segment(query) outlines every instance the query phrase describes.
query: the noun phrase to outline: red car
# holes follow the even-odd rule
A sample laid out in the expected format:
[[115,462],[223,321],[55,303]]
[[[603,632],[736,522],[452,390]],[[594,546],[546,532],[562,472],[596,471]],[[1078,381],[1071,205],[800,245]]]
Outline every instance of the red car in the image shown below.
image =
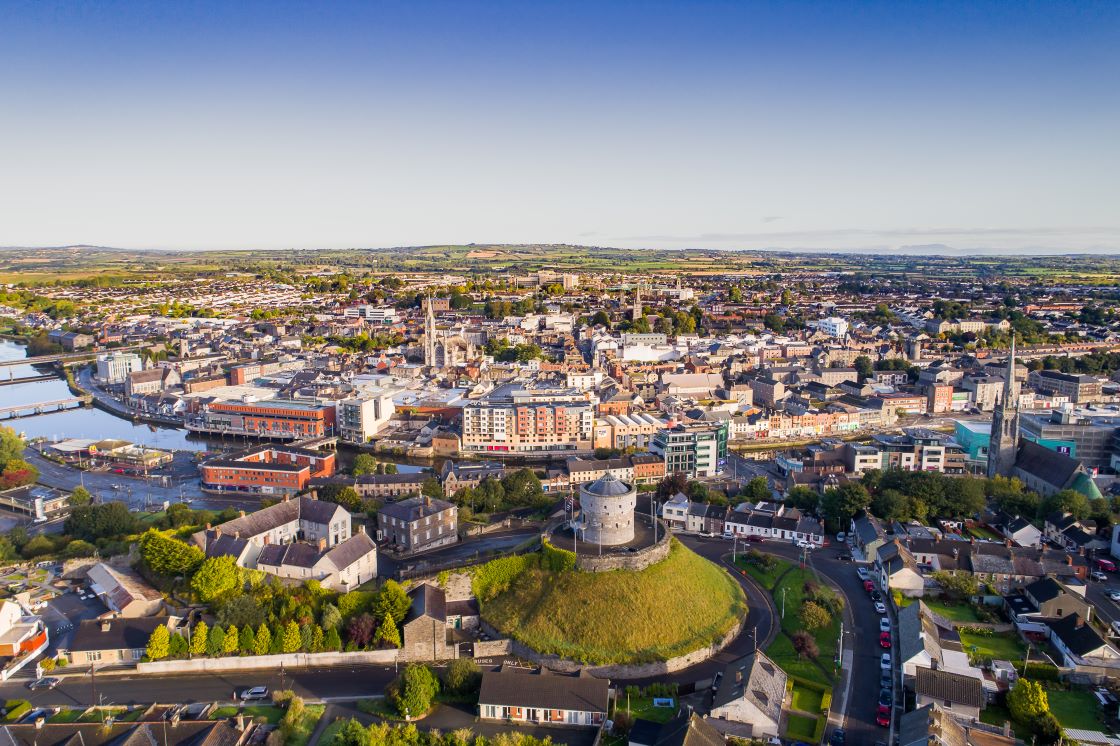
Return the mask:
[[886,706],[879,706],[876,715],[876,724],[882,727],[889,727],[891,718],[890,707]]
[[891,633],[885,631],[880,634],[879,642],[881,647],[887,649],[891,648]]
[[863,585],[864,589],[869,593],[875,589],[874,583],[870,580],[864,580]]
[[749,534],[745,537],[745,541],[750,542],[762,542],[764,538],[760,535],[756,534]]

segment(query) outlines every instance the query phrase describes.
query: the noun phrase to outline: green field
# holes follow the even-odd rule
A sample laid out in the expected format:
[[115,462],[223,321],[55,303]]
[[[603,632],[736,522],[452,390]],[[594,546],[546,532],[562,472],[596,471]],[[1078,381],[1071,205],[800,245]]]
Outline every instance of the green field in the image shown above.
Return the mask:
[[210,719],[215,720],[230,718],[242,714],[249,718],[263,718],[270,724],[277,724],[283,716],[283,710],[277,707],[269,705],[254,705],[240,708],[236,706],[227,706],[215,709],[210,715]]
[[497,629],[537,651],[587,663],[643,663],[659,661],[699,649],[722,639],[747,613],[745,597],[737,582],[726,572],[673,540],[668,559],[638,572],[617,571],[598,573],[571,571],[555,573],[535,568],[526,569],[505,592],[482,604],[482,616]]

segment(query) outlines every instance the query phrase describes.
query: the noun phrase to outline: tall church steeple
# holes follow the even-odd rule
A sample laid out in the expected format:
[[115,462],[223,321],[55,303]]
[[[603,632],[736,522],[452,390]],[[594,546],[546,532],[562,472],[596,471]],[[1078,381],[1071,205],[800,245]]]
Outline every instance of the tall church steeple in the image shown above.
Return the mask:
[[635,294],[635,299],[632,314],[632,320],[635,321],[643,317],[641,298],[641,282],[639,281],[636,287]]
[[429,294],[427,298],[426,307],[424,341],[424,365],[429,368],[434,368],[436,365],[436,326],[432,296]]
[[990,479],[995,476],[1011,476],[1016,459],[1019,436],[1019,396],[1018,387],[1015,377],[1015,337],[1013,333],[1002,395],[994,411],[988,452],[987,475]]

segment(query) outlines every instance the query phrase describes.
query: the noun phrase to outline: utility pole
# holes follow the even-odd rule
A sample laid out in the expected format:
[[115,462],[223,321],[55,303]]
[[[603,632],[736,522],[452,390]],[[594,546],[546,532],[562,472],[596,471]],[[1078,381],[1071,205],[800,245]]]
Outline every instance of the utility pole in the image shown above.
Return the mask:
[[786,594],[787,588],[783,586],[782,593],[782,609],[781,616],[783,620],[784,618],[786,598]]

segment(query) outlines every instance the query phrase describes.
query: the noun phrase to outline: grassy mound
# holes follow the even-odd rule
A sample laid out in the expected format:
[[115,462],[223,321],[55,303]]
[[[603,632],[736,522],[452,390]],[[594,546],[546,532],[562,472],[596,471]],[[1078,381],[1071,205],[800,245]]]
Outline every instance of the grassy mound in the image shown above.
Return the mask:
[[747,612],[744,594],[736,581],[726,572],[673,540],[668,558],[639,572],[619,571],[594,573],[542,569],[540,562],[524,562],[494,595],[483,594],[480,598],[482,616],[497,629],[537,651],[591,664],[644,663],[659,661],[699,649],[720,640]]

